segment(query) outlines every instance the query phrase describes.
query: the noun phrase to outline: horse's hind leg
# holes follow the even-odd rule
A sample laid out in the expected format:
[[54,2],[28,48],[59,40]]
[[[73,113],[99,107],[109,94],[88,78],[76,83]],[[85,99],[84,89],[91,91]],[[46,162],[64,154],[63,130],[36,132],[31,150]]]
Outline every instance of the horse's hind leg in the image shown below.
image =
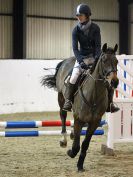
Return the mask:
[[67,152],[68,156],[71,156],[69,157],[74,158],[76,156],[80,149],[80,135],[82,128],[84,124],[84,123],[79,120],[75,119],[77,120],[74,120],[74,138],[73,142],[72,149],[68,150]]
[[87,129],[85,138],[83,142],[82,141],[81,151],[78,161],[77,165],[78,171],[84,171],[84,170],[83,166],[86,155],[86,152],[88,148],[92,137],[99,124],[99,122],[94,124],[93,125],[93,126],[89,124],[88,128]]
[[60,146],[62,147],[66,147],[67,146],[67,142],[66,127],[66,122],[67,112],[63,110],[62,109],[65,101],[63,96],[62,93],[58,93],[58,101],[60,108],[60,116],[62,123],[62,132],[63,138],[60,142]]

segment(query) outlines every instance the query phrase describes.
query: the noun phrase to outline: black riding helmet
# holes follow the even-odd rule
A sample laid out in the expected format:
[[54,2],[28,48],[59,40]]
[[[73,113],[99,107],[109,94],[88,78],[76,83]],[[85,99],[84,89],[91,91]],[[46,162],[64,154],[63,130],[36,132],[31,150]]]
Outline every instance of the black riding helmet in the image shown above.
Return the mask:
[[91,16],[91,10],[89,6],[85,4],[81,4],[77,6],[76,15],[77,16],[84,14],[85,15],[88,17],[89,16]]

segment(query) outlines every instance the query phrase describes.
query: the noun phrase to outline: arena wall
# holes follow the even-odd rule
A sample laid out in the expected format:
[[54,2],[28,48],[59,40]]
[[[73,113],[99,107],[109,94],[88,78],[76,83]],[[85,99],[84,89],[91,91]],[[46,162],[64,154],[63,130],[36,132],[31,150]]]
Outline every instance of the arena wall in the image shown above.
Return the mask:
[[51,69],[53,70],[46,71],[43,69],[44,67],[51,68],[55,67],[59,60],[0,60],[0,110],[0,114],[8,113],[25,112],[31,112],[52,111],[58,111],[59,109],[57,101],[57,92],[53,90],[46,88],[42,87],[40,83],[41,80],[44,75],[54,73],[55,70]]

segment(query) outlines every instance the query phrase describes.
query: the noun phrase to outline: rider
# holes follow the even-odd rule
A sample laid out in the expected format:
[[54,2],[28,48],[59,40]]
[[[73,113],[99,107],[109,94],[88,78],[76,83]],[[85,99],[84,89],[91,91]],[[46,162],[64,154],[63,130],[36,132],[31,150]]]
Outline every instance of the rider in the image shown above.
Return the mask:
[[[91,15],[91,10],[89,6],[85,4],[81,4],[77,6],[76,16],[78,20],[78,23],[73,30],[72,35],[72,45],[74,54],[76,58],[76,61],[68,84],[67,85],[66,91],[65,94],[65,102],[63,108],[63,110],[67,111],[71,111],[72,105],[72,100],[75,89],[75,85],[78,78],[84,70],[88,69],[88,67],[87,65],[93,62],[93,66],[95,66],[101,53],[101,38],[100,29],[98,25],[92,22],[90,17]],[[111,90],[109,94],[109,106],[108,111],[115,112],[119,110],[119,108],[114,106],[113,101],[113,93]],[[78,49],[78,44],[80,45],[80,49]]]

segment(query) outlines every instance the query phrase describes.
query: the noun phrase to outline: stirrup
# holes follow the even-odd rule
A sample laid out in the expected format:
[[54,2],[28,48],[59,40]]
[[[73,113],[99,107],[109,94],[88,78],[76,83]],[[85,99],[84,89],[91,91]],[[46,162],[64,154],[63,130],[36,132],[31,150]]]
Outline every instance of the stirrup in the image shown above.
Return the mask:
[[64,107],[62,109],[63,111],[72,112],[72,108],[68,108]]

